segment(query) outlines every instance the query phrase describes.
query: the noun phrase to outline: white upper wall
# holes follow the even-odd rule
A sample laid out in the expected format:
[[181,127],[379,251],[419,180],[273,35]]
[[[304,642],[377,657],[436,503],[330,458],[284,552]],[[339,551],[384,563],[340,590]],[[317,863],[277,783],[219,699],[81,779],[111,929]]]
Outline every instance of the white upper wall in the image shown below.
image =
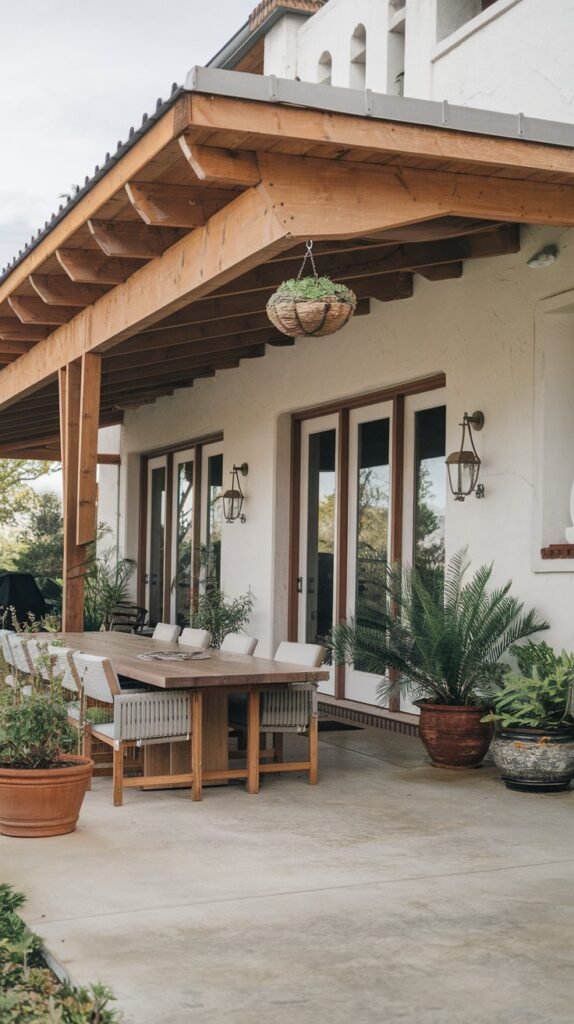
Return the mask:
[[[482,12],[480,0],[389,0],[331,0],[311,19],[288,16],[274,26],[266,39],[265,73],[312,82],[329,81],[336,86],[369,88],[377,92],[398,93],[403,89],[407,96],[510,112],[523,112],[531,116],[564,121],[574,121],[574,78],[571,53],[574,36],[574,0],[497,0]],[[366,35],[366,60],[356,55],[359,48],[355,31],[362,26]]]

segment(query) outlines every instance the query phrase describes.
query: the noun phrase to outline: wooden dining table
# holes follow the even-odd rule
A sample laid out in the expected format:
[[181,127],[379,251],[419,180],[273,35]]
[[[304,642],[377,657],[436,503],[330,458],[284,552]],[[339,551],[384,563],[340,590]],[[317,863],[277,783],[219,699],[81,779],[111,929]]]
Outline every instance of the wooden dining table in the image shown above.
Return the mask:
[[[109,659],[117,675],[165,690],[190,689],[193,695],[193,714],[202,727],[193,734],[200,740],[192,754],[196,769],[200,768],[203,782],[219,783],[245,777],[247,793],[258,793],[260,772],[266,769],[260,765],[260,691],[262,687],[283,686],[289,683],[327,680],[330,674],[323,668],[310,668],[258,657],[208,649],[206,657],[184,661],[148,660],[141,655],[163,652],[190,652],[194,650],[175,643],[169,644],[133,634],[103,632],[58,633],[59,640],[71,649]],[[185,744],[179,743],[153,744],[144,748],[144,775],[163,777],[165,785],[184,785],[187,774]],[[245,768],[230,768],[228,750],[228,695],[237,692],[247,694],[247,744]],[[293,770],[303,765],[289,764],[284,770]]]

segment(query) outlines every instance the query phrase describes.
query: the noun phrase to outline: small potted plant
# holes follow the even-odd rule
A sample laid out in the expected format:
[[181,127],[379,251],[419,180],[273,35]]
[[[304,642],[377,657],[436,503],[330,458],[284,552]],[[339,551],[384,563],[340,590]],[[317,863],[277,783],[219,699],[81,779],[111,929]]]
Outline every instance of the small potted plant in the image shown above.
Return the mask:
[[511,648],[518,662],[518,671],[511,671],[506,674],[502,688],[493,698],[493,711],[482,720],[496,723],[497,732],[492,744],[492,755],[507,788],[523,791],[550,792],[567,789],[574,775],[574,719],[572,715],[572,689],[574,685],[574,655],[563,652],[559,656],[544,642],[536,644],[529,641],[523,646]]
[[429,573],[390,565],[382,584],[386,600],[375,619],[371,610],[357,613],[356,617],[333,627],[329,644],[334,662],[359,664],[362,670],[380,675],[379,698],[383,704],[398,689],[408,694],[420,708],[419,735],[434,765],[445,768],[477,767],[487,751],[493,735],[493,723],[484,717],[491,704],[490,695],[496,688],[500,678],[499,659],[515,641],[548,627],[533,610],[523,614],[523,605],[510,594],[510,582],[492,592],[488,589],[493,570],[493,565],[481,565],[471,578],[467,579],[469,565],[464,549],[453,556],[444,573],[440,570]]
[[65,699],[60,680],[55,677],[48,683],[34,678],[26,690],[18,680],[13,680],[13,685],[3,685],[0,691],[0,834],[21,837],[41,837],[65,834],[75,829],[86,790],[89,788],[94,762],[80,754],[82,729],[75,730],[68,721],[69,707]]
[[[320,337],[332,334],[344,327],[355,311],[357,300],[355,294],[345,285],[333,282],[329,277],[317,275],[312,250],[312,242],[308,242],[302,266],[297,278],[284,281],[270,298],[267,304],[268,317],[277,329],[289,337],[302,336]],[[303,276],[307,259],[310,261],[313,273],[309,276]]]

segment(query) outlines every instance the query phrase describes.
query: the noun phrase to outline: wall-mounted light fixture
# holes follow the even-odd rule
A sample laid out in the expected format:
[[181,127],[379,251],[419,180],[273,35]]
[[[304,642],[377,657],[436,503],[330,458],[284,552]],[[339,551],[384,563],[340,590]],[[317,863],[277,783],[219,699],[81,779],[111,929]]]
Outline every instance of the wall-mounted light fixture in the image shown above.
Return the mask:
[[[459,449],[448,456],[446,460],[451,491],[457,501],[462,501],[476,490],[477,496],[484,497],[484,487],[479,493],[477,487],[481,461],[476,450],[471,430],[480,431],[484,424],[484,414],[477,410],[470,417],[465,411],[461,425],[462,431],[461,443]],[[469,446],[465,447],[467,431]]]
[[240,484],[239,475],[246,476],[248,472],[248,464],[243,462],[240,466],[233,465],[231,472],[232,477],[231,488],[225,491],[222,496],[224,520],[230,524],[237,520],[243,523],[246,523],[246,517],[242,512],[244,497]]

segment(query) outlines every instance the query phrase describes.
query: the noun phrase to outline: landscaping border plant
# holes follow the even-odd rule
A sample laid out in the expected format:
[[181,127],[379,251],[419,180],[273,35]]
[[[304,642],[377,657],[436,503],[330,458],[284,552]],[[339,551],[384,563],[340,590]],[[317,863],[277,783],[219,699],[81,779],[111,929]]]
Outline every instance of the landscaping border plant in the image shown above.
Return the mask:
[[121,1019],[116,1010],[109,1005],[114,998],[110,990],[102,984],[94,984],[87,987],[76,987],[59,980],[49,968],[44,960],[41,939],[26,926],[16,911],[25,903],[25,896],[6,884],[0,882],[0,1021],[4,1024],[119,1024]]

